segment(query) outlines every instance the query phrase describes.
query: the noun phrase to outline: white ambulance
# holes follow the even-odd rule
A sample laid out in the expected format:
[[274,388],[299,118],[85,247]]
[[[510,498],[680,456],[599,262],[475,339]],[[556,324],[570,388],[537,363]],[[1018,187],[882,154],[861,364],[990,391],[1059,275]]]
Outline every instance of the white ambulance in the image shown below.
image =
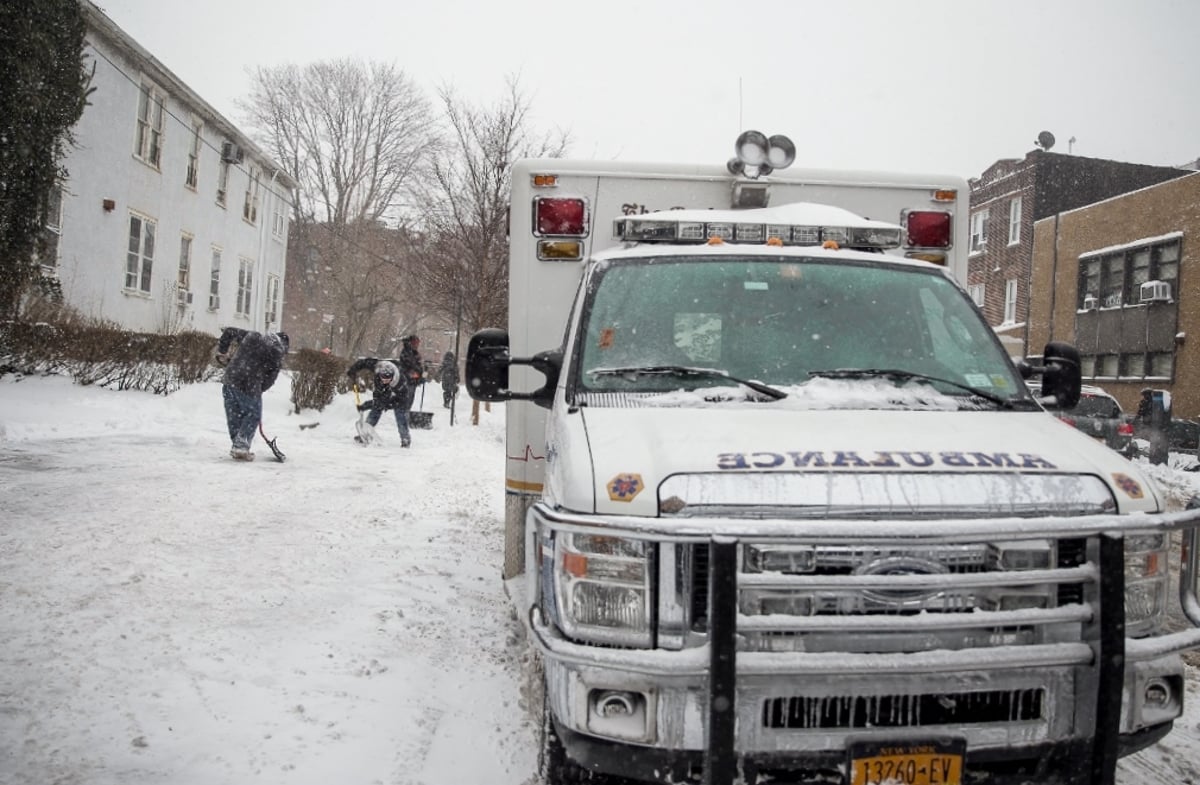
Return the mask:
[[[1181,651],[1200,645],[1200,629],[1168,632],[1169,591],[1176,588],[1184,618],[1200,626],[1193,538],[1200,511],[1171,511],[1139,467],[1045,412],[1023,381],[1040,375],[1043,395],[1067,404],[1079,396],[1078,352],[1060,343],[1046,346],[1044,367],[1015,366],[965,291],[966,184],[956,177],[788,170],[792,149],[786,139],[748,133],[727,166],[660,166],[560,160],[521,161],[514,166],[510,227],[509,328],[479,331],[469,342],[466,382],[473,398],[508,402],[506,576],[544,667],[543,776],[547,782],[581,782],[603,774],[656,782],[812,781],[870,785],[956,785],[969,782],[1111,782],[1116,758],[1162,738],[1183,710]],[[1172,532],[1179,530],[1187,547],[1176,575],[1168,569]]]

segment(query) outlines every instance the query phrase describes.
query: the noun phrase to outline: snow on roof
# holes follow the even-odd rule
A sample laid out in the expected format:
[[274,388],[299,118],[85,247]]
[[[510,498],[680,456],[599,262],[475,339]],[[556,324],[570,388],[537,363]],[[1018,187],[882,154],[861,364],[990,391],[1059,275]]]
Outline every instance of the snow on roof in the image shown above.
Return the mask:
[[900,228],[897,224],[864,218],[848,210],[831,205],[807,202],[797,202],[770,207],[750,209],[702,209],[662,210],[630,217],[641,220],[661,220],[681,222],[707,222],[752,223],[809,226],[882,228]]

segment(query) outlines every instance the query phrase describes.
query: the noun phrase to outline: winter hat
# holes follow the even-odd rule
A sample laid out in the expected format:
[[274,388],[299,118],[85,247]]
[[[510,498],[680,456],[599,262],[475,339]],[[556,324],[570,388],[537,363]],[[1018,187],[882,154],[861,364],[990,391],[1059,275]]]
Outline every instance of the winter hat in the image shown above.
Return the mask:
[[375,374],[389,386],[394,387],[399,383],[399,374],[398,369],[394,363],[385,360],[377,364],[375,368]]

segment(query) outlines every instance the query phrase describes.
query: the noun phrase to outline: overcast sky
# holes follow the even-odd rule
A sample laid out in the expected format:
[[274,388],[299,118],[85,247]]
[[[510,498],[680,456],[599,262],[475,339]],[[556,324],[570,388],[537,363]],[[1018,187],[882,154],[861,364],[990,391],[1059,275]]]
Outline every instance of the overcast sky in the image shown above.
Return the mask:
[[977,175],[998,158],[1023,157],[1043,129],[1053,132],[1058,152],[1158,165],[1179,165],[1200,158],[1200,3],[1195,0],[827,0],[678,0],[503,0],[339,0],[99,0],[112,19],[230,120],[242,122],[235,101],[249,93],[250,68],[349,57],[395,63],[430,93],[446,84],[473,100],[487,103],[502,97],[506,75],[517,75],[533,104],[536,125],[570,131],[572,157],[689,162],[725,162],[741,129],[788,134],[798,147],[797,165]]

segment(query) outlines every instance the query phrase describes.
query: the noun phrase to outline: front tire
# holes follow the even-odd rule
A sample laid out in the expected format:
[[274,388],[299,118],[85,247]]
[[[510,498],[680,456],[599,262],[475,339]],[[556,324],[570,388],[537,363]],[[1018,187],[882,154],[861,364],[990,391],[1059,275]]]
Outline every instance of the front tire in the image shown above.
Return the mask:
[[578,765],[567,756],[566,751],[555,729],[548,700],[544,695],[542,723],[542,734],[539,758],[539,776],[543,785],[580,785],[586,783],[601,783],[601,777]]

